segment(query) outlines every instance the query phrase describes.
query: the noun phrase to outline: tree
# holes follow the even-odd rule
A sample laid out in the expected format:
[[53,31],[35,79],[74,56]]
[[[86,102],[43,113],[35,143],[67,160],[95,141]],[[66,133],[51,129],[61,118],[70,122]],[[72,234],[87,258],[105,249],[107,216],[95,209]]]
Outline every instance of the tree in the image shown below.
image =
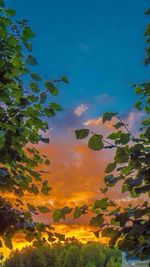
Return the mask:
[[78,246],[76,245],[71,245],[71,247],[70,245],[66,251],[64,259],[64,265],[60,265],[60,266],[65,267],[77,267],[79,262],[80,254],[80,250]]
[[90,244],[87,244],[81,248],[80,261],[80,265],[81,267],[91,265],[93,264],[95,267],[102,267],[104,263],[105,258],[105,254],[102,252],[101,251],[100,246],[97,246],[99,245],[92,243],[88,243]]
[[[88,146],[91,150],[98,151],[104,149],[115,149],[113,162],[108,165],[105,171],[106,175],[104,179],[106,187],[101,190],[105,195],[104,199],[96,200],[92,206],[91,211],[96,214],[90,221],[90,225],[96,227],[95,235],[98,237],[100,231],[102,236],[109,237],[110,239],[110,246],[118,245],[121,250],[128,250],[132,254],[138,256],[143,259],[149,254],[150,248],[150,207],[149,203],[150,191],[150,119],[149,115],[150,111],[150,82],[148,81],[138,85],[134,84],[135,93],[139,96],[139,100],[135,104],[135,108],[144,114],[144,119],[142,119],[140,129],[140,134],[133,135],[126,124],[117,113],[111,112],[105,112],[102,117],[104,123],[113,119],[116,121],[113,126],[115,130],[106,137],[102,135],[92,132],[88,129],[80,129],[75,131],[77,140],[89,137]],[[127,208],[120,207],[115,201],[110,201],[107,197],[106,193],[109,187],[115,186],[119,182],[122,184],[121,189],[122,192],[128,192],[131,198],[131,202]],[[145,33],[147,40],[146,56],[144,63],[147,67],[150,63],[150,24],[148,24]],[[132,205],[132,198],[139,198],[139,205],[136,206]],[[147,201],[141,201],[145,194],[147,197]],[[147,9],[146,14],[150,15],[150,9]],[[81,211],[80,215],[84,213]]]
[[115,258],[110,258],[110,260],[106,266],[107,267],[121,267],[121,266],[120,262],[114,259]]
[[[45,156],[41,156],[36,147],[40,142],[49,143],[49,138],[42,135],[48,130],[48,120],[62,109],[60,105],[50,100],[52,97],[57,95],[59,91],[55,83],[68,83],[68,79],[64,76],[59,79],[43,81],[39,74],[33,72],[32,68],[38,64],[36,59],[32,56],[32,45],[30,41],[35,35],[28,25],[27,20],[17,20],[14,17],[16,13],[15,10],[6,8],[3,0],[0,3],[0,189],[1,193],[0,202],[0,235],[8,248],[12,248],[11,238],[16,231],[23,231],[25,235],[25,239],[30,242],[32,241],[36,245],[44,244],[46,240],[42,238],[42,233],[45,229],[50,241],[53,241],[55,236],[51,232],[50,226],[46,226],[46,230],[44,224],[34,223],[32,217],[33,214],[49,212],[49,208],[42,206],[35,207],[30,203],[23,203],[22,198],[25,192],[36,195],[40,193],[48,195],[51,188],[48,184],[48,181],[41,178],[45,170],[37,171],[38,164],[44,164],[48,165],[50,162]],[[7,198],[8,193],[14,196],[13,203],[10,203]],[[2,246],[1,240],[0,245]]]
[[94,263],[90,263],[90,262],[85,266],[88,267],[95,267],[95,264]]
[[[37,248],[29,247],[24,248],[20,251],[12,251],[10,255],[4,262],[3,267],[32,267],[36,266],[45,267],[74,267],[72,266],[79,267],[107,267],[104,264],[104,260],[107,256],[108,250],[110,254],[110,250],[108,247],[100,245],[99,243],[80,244],[79,242],[69,242],[71,243],[65,242],[64,244],[60,243],[54,243],[49,246],[45,246],[41,248]],[[115,256],[111,256],[108,262],[113,262],[113,258],[116,265],[121,262],[119,257],[116,263],[116,249],[114,249],[114,254]]]
[[25,247],[21,252],[17,251],[11,253],[8,259],[7,258],[4,264],[5,267],[24,267],[35,267],[39,266],[42,267],[46,267],[45,259],[43,254],[42,251],[36,249],[31,247]]

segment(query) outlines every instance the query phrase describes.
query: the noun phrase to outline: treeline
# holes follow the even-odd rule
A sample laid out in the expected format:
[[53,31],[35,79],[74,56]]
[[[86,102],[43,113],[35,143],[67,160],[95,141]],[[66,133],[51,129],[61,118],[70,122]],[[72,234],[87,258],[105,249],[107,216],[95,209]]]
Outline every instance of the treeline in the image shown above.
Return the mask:
[[51,245],[53,246],[38,248],[28,247],[24,248],[20,251],[17,250],[12,252],[9,257],[5,261],[3,264],[3,267],[121,267],[121,252],[117,248],[113,249],[98,243],[90,242],[86,244],[82,244],[77,241],[72,242],[67,242],[64,244],[58,243]]

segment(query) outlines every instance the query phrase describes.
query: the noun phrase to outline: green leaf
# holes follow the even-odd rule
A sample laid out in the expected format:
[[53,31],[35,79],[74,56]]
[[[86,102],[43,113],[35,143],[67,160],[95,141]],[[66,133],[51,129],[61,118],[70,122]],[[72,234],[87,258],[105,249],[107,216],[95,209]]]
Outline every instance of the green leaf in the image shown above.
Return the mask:
[[48,91],[53,95],[56,96],[58,93],[58,88],[51,82],[47,81],[46,83],[45,81],[45,86]]
[[41,192],[45,195],[49,195],[49,190],[50,192],[51,188],[48,184],[48,181],[46,180],[44,180],[42,184],[42,187]]
[[48,207],[44,206],[37,206],[37,207],[39,211],[39,212],[44,213],[50,212],[50,209]]
[[115,218],[112,218],[111,221],[112,226],[113,225],[120,226],[120,223],[115,220]]
[[34,92],[39,92],[40,91],[38,87],[38,84],[34,82],[31,82],[30,85],[31,90]]
[[32,30],[31,30],[29,26],[25,26],[22,33],[22,39],[25,41],[29,40],[31,38],[35,37],[35,35]]
[[65,207],[61,209],[56,209],[53,214],[53,218],[54,222],[58,222],[60,219],[64,219],[65,221],[65,215],[71,212],[72,209],[68,208],[69,207]]
[[50,160],[48,159],[46,159],[45,162],[46,165],[50,165]]
[[35,177],[33,178],[37,181],[40,181],[41,180],[41,176],[40,173],[39,173],[36,171],[32,169],[27,169],[28,173],[33,177]]
[[48,107],[46,108],[44,108],[45,115],[48,117],[53,117],[55,114],[54,110],[52,108]]
[[119,129],[120,127],[125,126],[125,124],[121,122],[119,122],[114,125],[112,126],[116,129]]
[[78,207],[76,207],[74,213],[74,219],[75,219],[79,218],[82,214],[81,209]]
[[62,214],[64,215],[69,214],[72,210],[72,208],[70,208],[67,206],[65,206],[65,207],[61,209]]
[[117,232],[113,227],[109,227],[102,230],[102,237],[113,237]]
[[89,140],[88,145],[89,148],[95,151],[99,151],[99,150],[103,149],[104,146],[102,140],[103,136],[102,135],[98,135],[97,134],[93,135]]
[[15,16],[16,15],[16,11],[13,9],[6,9],[5,12],[7,16]]
[[128,148],[124,147],[118,147],[116,151],[116,153],[115,158],[114,158],[117,163],[123,163],[128,162],[129,158],[129,153]]
[[150,140],[150,127],[148,127],[145,132],[144,134],[147,139]]
[[146,36],[149,35],[150,35],[150,24],[148,24],[146,29],[144,33]]
[[117,182],[118,181],[118,177],[114,177],[113,175],[108,175],[104,177],[105,184],[109,187],[110,187],[114,186]]
[[100,214],[95,217],[91,218],[90,222],[89,223],[90,226],[98,227],[102,225],[104,221],[103,216],[104,215]]
[[39,77],[36,73],[32,73],[30,74],[32,79],[36,81],[41,81],[42,80],[40,76]]
[[11,250],[13,249],[13,246],[11,240],[8,236],[4,236],[3,238],[5,246]]
[[28,98],[28,100],[34,103],[38,101],[39,98],[38,97],[34,95],[30,95]]
[[125,133],[121,131],[119,131],[117,132],[111,133],[108,137],[109,139],[114,140],[115,140],[115,144],[127,144],[130,140],[130,135],[129,133]]
[[58,222],[62,217],[62,214],[61,209],[56,209],[53,214],[53,218],[54,222]]
[[121,168],[120,172],[121,170],[121,174],[128,175],[130,173],[131,169],[131,167],[130,166],[126,166],[122,168]]
[[96,209],[101,208],[99,209],[105,210],[108,206],[109,205],[108,200],[107,198],[104,198],[100,200],[96,200],[94,203],[94,204],[93,208]]
[[137,101],[134,106],[135,106],[136,109],[141,110],[142,108],[141,107],[141,103],[142,105],[141,101]]
[[45,103],[45,102],[47,98],[47,94],[44,92],[40,94],[40,102],[41,104]]
[[137,94],[141,94],[142,92],[142,88],[138,86],[138,87],[135,88],[135,93]]
[[78,130],[75,130],[75,134],[77,139],[81,139],[86,138],[89,134],[89,129],[82,129]]
[[115,162],[108,164],[105,170],[105,173],[111,173],[114,169],[115,171],[116,166],[117,166],[116,162]]
[[59,104],[55,103],[50,103],[49,105],[53,110],[57,111],[61,111],[62,109],[62,108]]
[[62,76],[61,78],[61,82],[62,81],[67,84],[69,84],[69,80],[66,76]]
[[32,55],[28,55],[27,60],[26,58],[26,63],[33,66],[37,65],[37,61]]
[[24,44],[27,50],[31,52],[32,50],[32,44],[25,42],[24,43]]
[[109,112],[105,112],[103,115],[103,123],[107,122],[105,121],[110,121],[113,117],[117,115],[118,113]]

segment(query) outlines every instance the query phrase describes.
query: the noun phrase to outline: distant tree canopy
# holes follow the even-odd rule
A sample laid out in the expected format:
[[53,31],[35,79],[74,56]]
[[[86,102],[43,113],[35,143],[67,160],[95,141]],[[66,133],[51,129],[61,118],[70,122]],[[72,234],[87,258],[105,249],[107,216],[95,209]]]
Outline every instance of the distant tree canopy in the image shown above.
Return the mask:
[[[38,267],[36,266],[45,267],[100,267],[104,267],[105,261],[106,263],[106,267],[121,267],[121,252],[117,249],[111,249],[107,247],[97,243],[89,243],[84,245],[80,243],[75,241],[76,242],[67,243],[67,241],[64,245],[57,243],[50,247],[43,247],[42,249],[38,249],[31,247],[25,247],[22,251],[18,251],[12,252],[8,259],[5,260],[3,267]],[[106,260],[107,258],[107,263]]]
[[[44,224],[37,223],[33,223],[32,216],[33,214],[49,212],[48,208],[44,206],[35,207],[32,203],[23,203],[22,198],[25,193],[37,195],[39,193],[47,195],[51,189],[48,184],[48,180],[43,180],[42,177],[44,170],[36,171],[37,165],[42,164],[49,165],[49,160],[43,155],[41,156],[39,152],[35,147],[40,142],[49,143],[49,138],[42,135],[48,130],[48,120],[63,108],[58,104],[52,101],[52,97],[57,95],[59,91],[56,85],[58,83],[68,83],[68,79],[64,76],[59,79],[51,80],[43,81],[39,74],[32,71],[33,67],[37,65],[37,61],[32,54],[32,45],[30,41],[35,35],[28,25],[27,20],[17,20],[15,16],[16,14],[15,10],[6,8],[2,0],[0,2],[0,190],[1,194],[0,201],[0,235],[4,241],[0,240],[0,247],[4,243],[8,248],[12,248],[11,238],[16,231],[24,231],[26,241],[35,241],[34,244],[42,244],[46,241],[42,237],[42,232],[45,230],[50,240],[54,239],[50,225],[45,229]],[[8,194],[12,194],[13,200],[13,204],[8,201]]]
[[[103,149],[111,150],[114,149],[115,151],[113,162],[108,165],[105,171],[106,175],[104,179],[106,187],[101,190],[106,196],[102,199],[96,200],[90,209],[95,215],[90,221],[90,225],[96,227],[95,235],[98,237],[100,231],[102,236],[110,238],[110,246],[117,244],[121,250],[127,250],[132,254],[136,255],[143,259],[150,253],[150,207],[149,203],[150,193],[150,116],[150,81],[147,81],[140,84],[134,84],[135,92],[138,95],[139,99],[135,104],[135,108],[143,115],[139,131],[134,136],[125,122],[121,118],[118,113],[110,112],[105,112],[102,117],[104,123],[115,118],[114,129],[112,133],[105,137],[104,136],[93,132],[88,129],[79,129],[75,131],[76,137],[78,139],[83,139],[89,137],[88,144],[89,148],[95,151],[99,151]],[[120,191],[129,193],[131,200],[129,206],[125,208],[118,206],[117,202],[113,201],[113,202],[108,199],[106,193],[109,188],[115,186],[119,181],[122,185]],[[147,67],[150,63],[150,24],[148,24],[145,33],[147,40],[146,55],[144,63]],[[74,213],[75,218],[80,216],[87,211],[87,209],[83,211],[80,207],[77,207]],[[132,198],[139,198],[140,196],[139,205],[135,206],[132,205]],[[150,9],[147,9],[146,14],[150,15]],[[142,197],[147,198],[147,201],[142,201]]]

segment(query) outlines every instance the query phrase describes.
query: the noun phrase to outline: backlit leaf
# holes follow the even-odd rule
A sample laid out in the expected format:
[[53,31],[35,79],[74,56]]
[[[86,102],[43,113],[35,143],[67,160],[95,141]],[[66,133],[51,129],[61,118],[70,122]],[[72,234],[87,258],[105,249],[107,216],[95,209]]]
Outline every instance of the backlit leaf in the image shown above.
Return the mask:
[[37,61],[32,55],[28,55],[27,60],[26,58],[26,63],[33,66],[37,65]]
[[78,130],[75,130],[75,134],[77,139],[81,139],[86,138],[89,134],[89,129],[82,129]]
[[102,135],[98,135],[96,134],[94,135],[90,138],[88,143],[88,147],[93,150],[98,151],[102,149],[103,149],[104,146],[102,140],[103,136]]
[[113,117],[117,115],[117,113],[109,112],[105,112],[103,115],[103,123],[107,122],[105,121],[110,121]]

